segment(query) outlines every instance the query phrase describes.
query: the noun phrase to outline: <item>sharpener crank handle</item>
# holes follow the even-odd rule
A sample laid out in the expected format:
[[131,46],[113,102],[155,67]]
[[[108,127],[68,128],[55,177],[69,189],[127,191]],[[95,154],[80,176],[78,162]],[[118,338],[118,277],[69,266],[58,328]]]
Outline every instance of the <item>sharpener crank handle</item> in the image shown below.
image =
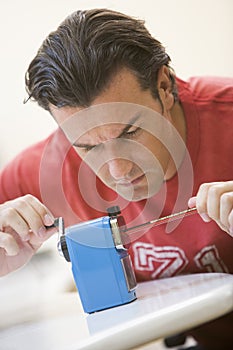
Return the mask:
[[55,227],[58,228],[58,238],[57,247],[59,254],[65,258],[68,262],[70,262],[70,258],[66,242],[65,233],[64,219],[61,217],[57,217],[59,218],[55,218],[54,223],[50,226],[44,226],[48,229]]

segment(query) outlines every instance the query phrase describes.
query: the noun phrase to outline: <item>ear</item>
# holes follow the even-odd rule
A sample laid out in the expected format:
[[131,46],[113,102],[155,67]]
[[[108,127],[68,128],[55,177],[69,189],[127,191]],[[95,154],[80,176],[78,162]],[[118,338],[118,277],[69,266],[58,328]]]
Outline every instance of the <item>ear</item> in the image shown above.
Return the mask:
[[158,73],[158,77],[157,82],[158,92],[164,107],[166,110],[170,110],[173,106],[174,102],[174,97],[172,93],[172,84],[170,76],[170,72],[168,67],[164,65],[164,66],[161,67]]

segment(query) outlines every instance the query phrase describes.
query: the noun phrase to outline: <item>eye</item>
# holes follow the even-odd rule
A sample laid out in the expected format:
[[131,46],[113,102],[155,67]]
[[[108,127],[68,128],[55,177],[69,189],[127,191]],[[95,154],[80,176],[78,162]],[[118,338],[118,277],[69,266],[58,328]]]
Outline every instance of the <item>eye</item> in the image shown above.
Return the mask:
[[96,147],[95,145],[93,146],[89,145],[91,146],[87,145],[83,147],[77,146],[74,144],[74,146],[73,144],[74,148],[76,148],[78,152],[86,153],[90,151]]
[[124,137],[129,137],[129,138],[134,136],[138,134],[141,130],[141,129],[142,128],[138,127],[132,130],[127,131],[121,135]]

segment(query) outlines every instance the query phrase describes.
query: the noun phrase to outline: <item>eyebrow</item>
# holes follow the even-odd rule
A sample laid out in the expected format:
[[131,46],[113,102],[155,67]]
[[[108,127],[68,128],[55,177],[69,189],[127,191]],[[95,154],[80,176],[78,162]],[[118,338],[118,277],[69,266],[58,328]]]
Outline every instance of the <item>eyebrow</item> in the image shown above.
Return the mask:
[[[139,118],[140,116],[140,114],[138,114],[135,116],[128,122],[123,130],[116,138],[121,138],[134,124]],[[79,143],[74,142],[76,143],[73,143],[73,146],[80,148],[84,148],[93,147],[93,148],[98,145],[83,144]]]

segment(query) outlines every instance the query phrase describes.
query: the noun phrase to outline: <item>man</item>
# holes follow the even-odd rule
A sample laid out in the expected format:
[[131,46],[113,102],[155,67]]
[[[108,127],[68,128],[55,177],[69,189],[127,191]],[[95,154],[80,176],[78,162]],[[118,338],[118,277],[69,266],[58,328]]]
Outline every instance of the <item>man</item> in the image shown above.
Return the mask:
[[[138,281],[173,276],[183,273],[212,272],[233,272],[232,250],[233,246],[233,164],[231,160],[233,134],[232,129],[232,79],[192,78],[188,83],[176,78],[169,65],[170,59],[161,44],[149,34],[142,22],[116,12],[98,9],[86,11],[78,11],[67,18],[58,29],[47,37],[27,71],[26,84],[29,97],[37,101],[39,105],[48,110],[59,125],[59,129],[45,140],[25,150],[3,170],[0,179],[0,219],[2,230],[0,236],[2,275],[24,264],[51,233],[47,233],[44,225],[52,225],[55,216],[64,216],[66,226],[104,215],[108,206],[119,204],[128,226],[133,226],[155,218],[186,209],[196,206],[199,214],[186,217],[180,220],[139,232],[132,236],[130,251]],[[231,348],[233,343],[230,331],[225,327],[233,327],[231,314],[224,324],[225,318],[201,327],[193,333],[206,349]]]

